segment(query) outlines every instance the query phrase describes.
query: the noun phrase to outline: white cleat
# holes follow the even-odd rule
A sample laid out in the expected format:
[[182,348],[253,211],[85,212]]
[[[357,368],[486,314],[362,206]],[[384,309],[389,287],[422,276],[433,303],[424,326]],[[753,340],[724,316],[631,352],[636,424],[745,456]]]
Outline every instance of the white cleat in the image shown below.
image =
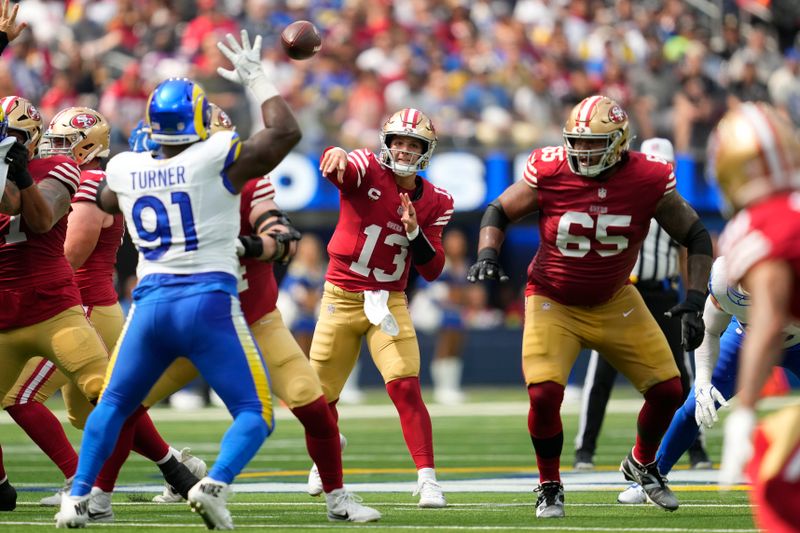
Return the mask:
[[622,504],[630,505],[643,504],[647,502],[647,497],[643,488],[638,483],[634,483],[618,495],[617,501]]
[[419,495],[419,500],[418,507],[423,508],[443,508],[447,506],[447,503],[443,493],[441,485],[434,481],[426,480],[419,484],[413,495]]
[[188,494],[188,502],[192,510],[200,515],[208,529],[230,530],[234,529],[232,517],[226,506],[227,499],[230,489],[228,484],[214,480],[208,477],[204,477],[195,486],[191,488]]
[[[190,454],[191,449],[187,447],[180,450],[180,454],[179,461],[185,465],[193,475],[200,479],[206,476],[208,471],[206,463],[201,459]],[[158,503],[177,503],[183,501],[183,497],[169,484],[165,482],[165,488],[161,495],[155,496],[152,501]]]
[[59,512],[55,515],[56,523],[56,528],[81,528],[85,527],[89,520],[88,514],[90,495],[75,497],[65,494],[62,498]]
[[43,506],[60,506],[63,495],[70,493],[74,476],[66,479],[64,484],[62,488],[58,490],[55,494],[41,499],[39,503]]
[[375,509],[362,505],[362,498],[349,492],[345,488],[340,488],[326,494],[327,516],[330,521],[371,522],[381,519],[381,513]]
[[104,491],[98,487],[93,487],[90,494],[88,513],[89,522],[114,522],[114,515],[111,503],[111,499],[112,493]]
[[[313,464],[309,472],[307,484],[307,493],[313,497],[320,496],[323,492],[323,484],[316,464]],[[347,444],[347,440],[344,435],[339,433],[341,450],[343,451]]]

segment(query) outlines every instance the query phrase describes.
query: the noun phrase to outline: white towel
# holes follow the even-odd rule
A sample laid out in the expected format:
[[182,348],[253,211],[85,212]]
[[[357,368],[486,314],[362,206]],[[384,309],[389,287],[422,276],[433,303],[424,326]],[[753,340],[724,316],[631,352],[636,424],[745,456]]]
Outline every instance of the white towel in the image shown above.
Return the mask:
[[5,190],[5,187],[9,166],[5,161],[5,157],[10,148],[16,142],[16,138],[11,135],[0,141],[0,198]]
[[395,336],[399,334],[399,325],[389,310],[388,305],[389,292],[384,290],[378,291],[364,291],[364,309],[367,319],[374,325],[379,325],[382,331],[388,335]]

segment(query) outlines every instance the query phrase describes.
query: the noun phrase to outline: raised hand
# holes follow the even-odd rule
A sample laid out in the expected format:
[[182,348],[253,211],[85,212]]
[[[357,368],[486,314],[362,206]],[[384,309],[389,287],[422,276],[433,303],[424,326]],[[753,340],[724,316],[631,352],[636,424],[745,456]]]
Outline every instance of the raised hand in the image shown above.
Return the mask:
[[347,153],[343,148],[335,147],[325,152],[320,163],[319,169],[324,177],[328,177],[332,172],[336,172],[337,181],[342,185],[347,163]]
[[251,88],[261,78],[267,77],[261,65],[261,36],[256,36],[251,46],[247,30],[241,30],[241,44],[230,34],[226,34],[227,45],[221,41],[217,43],[217,47],[230,61],[234,67],[234,71],[219,66],[216,71],[220,76],[231,81]]
[[16,4],[9,10],[9,0],[3,0],[2,6],[0,8],[0,31],[5,33],[9,42],[13,41],[29,25],[26,22],[16,23],[16,19],[19,9],[20,4]]
[[407,193],[400,193],[401,205],[402,206],[401,221],[404,225],[407,234],[411,234],[418,228],[418,224],[415,209],[411,200]]

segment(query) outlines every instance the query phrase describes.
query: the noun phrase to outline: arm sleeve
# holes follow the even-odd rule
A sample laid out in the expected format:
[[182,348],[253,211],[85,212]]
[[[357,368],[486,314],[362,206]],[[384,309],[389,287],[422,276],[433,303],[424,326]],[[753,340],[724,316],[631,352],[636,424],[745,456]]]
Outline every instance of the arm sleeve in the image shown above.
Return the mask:
[[4,32],[0,32],[0,55],[3,52],[9,43],[8,37],[6,33]]
[[[347,164],[343,178],[343,183],[339,183],[336,172],[331,173],[329,176],[325,176],[331,183],[343,192],[355,190],[361,186],[370,164],[370,160],[375,158],[367,149],[358,149],[347,154]],[[339,149],[338,147],[330,146],[324,150],[323,155],[333,149]]]
[[701,345],[695,350],[694,354],[696,369],[695,381],[699,383],[710,383],[715,366],[719,355],[720,347],[720,338],[730,322],[731,316],[718,308],[714,301],[714,296],[709,296],[706,300],[703,316],[705,325],[705,334]]

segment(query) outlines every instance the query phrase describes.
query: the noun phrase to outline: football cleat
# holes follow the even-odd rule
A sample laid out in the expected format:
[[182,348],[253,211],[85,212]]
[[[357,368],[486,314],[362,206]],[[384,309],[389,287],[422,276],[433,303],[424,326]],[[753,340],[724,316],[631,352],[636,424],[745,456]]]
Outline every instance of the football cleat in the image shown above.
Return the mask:
[[362,499],[358,496],[349,492],[344,488],[340,488],[326,494],[327,516],[330,521],[370,522],[379,520],[381,517],[381,513],[375,509],[362,505]]
[[[323,484],[316,464],[313,464],[309,472],[307,484],[307,492],[309,495],[314,497],[319,496],[323,493]],[[346,448],[347,440],[344,435],[340,433],[340,444],[342,452]]]
[[85,527],[89,520],[88,512],[89,508],[90,498],[89,494],[82,496],[76,497],[64,494],[61,501],[59,512],[55,515],[56,523],[56,528],[81,528]]
[[13,511],[16,507],[17,493],[14,487],[10,483],[7,476],[0,485],[0,511]]
[[114,522],[114,515],[111,503],[111,499],[112,493],[104,491],[98,487],[92,487],[90,494],[88,512],[88,517],[90,522]]
[[638,484],[642,487],[646,495],[647,500],[659,506],[668,511],[674,511],[678,509],[679,504],[677,498],[667,485],[667,480],[660,473],[655,461],[647,465],[642,465],[635,460],[630,452],[620,465],[620,470],[624,475],[625,479]]
[[192,510],[200,515],[208,529],[233,530],[234,526],[231,515],[226,506],[227,499],[230,489],[228,484],[214,480],[208,477],[204,477],[189,491],[187,500]]
[[619,494],[617,500],[619,503],[628,505],[643,504],[647,502],[647,497],[642,487],[636,483],[633,483],[626,489]]
[[71,490],[74,477],[67,478],[62,488],[58,490],[55,494],[41,499],[39,503],[43,506],[59,506],[62,498],[64,494],[69,494]]
[[540,484],[534,491],[538,493],[536,505],[536,514],[537,518],[561,518],[565,516],[564,507],[565,498],[563,485],[559,482],[555,481],[551,481]]
[[[180,457],[179,461],[185,465],[188,469],[197,479],[201,479],[207,475],[207,464],[201,459],[192,455],[189,448],[183,448],[180,452]],[[152,501],[158,503],[176,503],[185,499],[169,483],[165,483],[165,488],[161,495],[155,496]]]
[[443,493],[441,485],[434,481],[430,480],[425,480],[418,484],[417,488],[413,494],[414,496],[419,495],[419,500],[418,507],[423,508],[443,508],[447,506],[447,503]]
[[590,452],[583,450],[576,450],[574,464],[573,468],[577,471],[592,471],[595,467],[592,454]]

